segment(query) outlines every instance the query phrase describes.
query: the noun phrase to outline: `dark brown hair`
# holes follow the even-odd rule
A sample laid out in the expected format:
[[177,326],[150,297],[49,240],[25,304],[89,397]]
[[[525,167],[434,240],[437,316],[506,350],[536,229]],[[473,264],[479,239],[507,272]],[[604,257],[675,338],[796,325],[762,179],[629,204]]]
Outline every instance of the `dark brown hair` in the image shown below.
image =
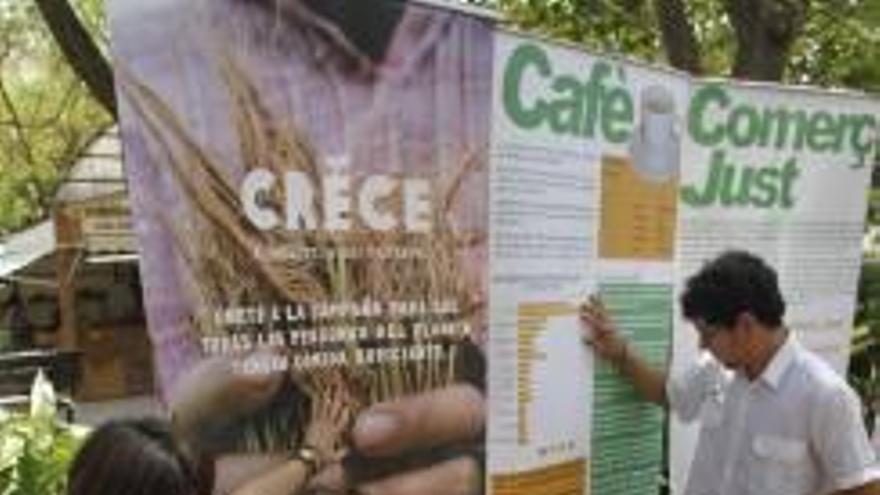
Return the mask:
[[752,314],[757,320],[771,328],[778,328],[782,323],[786,306],[779,287],[776,271],[760,258],[746,251],[727,251],[708,263],[696,274],[687,280],[687,284],[681,299],[683,314],[688,320],[703,320],[706,324],[728,328],[733,326],[739,314],[745,312]]
[[118,420],[106,423],[91,434],[76,456],[69,473],[68,495],[196,495],[200,493],[198,477],[193,465],[187,458],[172,434],[168,423],[158,419]]

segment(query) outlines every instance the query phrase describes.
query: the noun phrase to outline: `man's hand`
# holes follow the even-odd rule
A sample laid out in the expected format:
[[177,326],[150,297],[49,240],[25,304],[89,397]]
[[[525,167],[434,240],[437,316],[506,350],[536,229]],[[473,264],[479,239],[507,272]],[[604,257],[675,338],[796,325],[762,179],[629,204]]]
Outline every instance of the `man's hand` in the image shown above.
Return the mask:
[[611,362],[624,377],[632,384],[642,397],[651,402],[663,406],[667,405],[666,388],[667,375],[665,371],[656,370],[638,354],[634,348],[630,349],[629,345],[611,318],[598,296],[591,296],[588,301],[581,306],[580,317],[582,324],[582,334],[584,342],[592,347],[598,356]]
[[626,340],[621,335],[601,300],[598,296],[593,295],[580,308],[580,319],[582,323],[582,337],[585,343],[591,346],[599,357],[619,365],[626,358],[627,348]]

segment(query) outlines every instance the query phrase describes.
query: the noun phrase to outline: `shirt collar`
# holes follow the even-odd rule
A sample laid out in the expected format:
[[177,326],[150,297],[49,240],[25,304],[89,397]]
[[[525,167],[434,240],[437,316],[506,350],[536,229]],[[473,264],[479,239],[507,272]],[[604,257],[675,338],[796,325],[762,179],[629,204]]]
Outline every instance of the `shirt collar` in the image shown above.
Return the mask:
[[321,63],[327,63],[334,53],[343,54],[362,74],[375,74],[381,72],[391,75],[410,72],[429,54],[431,49],[439,42],[452,20],[452,15],[435,9],[408,7],[396,28],[384,62],[378,63],[374,62],[355,45],[348,38],[336,25],[311,11],[308,7],[298,0],[291,0],[282,3],[288,14],[297,19],[306,29],[306,35],[312,38],[318,36],[324,39],[327,43],[313,42],[312,47],[314,58]]
[[298,0],[293,0],[280,3],[278,8],[284,9],[285,13],[291,16],[301,24],[305,34],[309,38],[321,37],[326,43],[317,42],[313,40],[311,49],[316,60],[324,62],[331,57],[333,53],[338,53],[354,62],[355,66],[365,72],[372,70],[373,65],[369,58],[350,42],[343,32],[334,24],[314,12]]
[[798,349],[798,344],[793,334],[789,331],[784,343],[776,352],[760,377],[759,380],[767,385],[773,390],[778,390],[781,381],[785,373],[795,361]]

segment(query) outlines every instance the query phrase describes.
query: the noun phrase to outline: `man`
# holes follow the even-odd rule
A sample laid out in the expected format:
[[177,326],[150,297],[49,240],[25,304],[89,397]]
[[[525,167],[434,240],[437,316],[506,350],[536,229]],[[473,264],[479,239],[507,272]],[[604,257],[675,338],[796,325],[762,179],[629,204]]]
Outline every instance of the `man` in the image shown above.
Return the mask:
[[733,251],[722,254],[689,279],[681,299],[684,317],[693,323],[699,335],[700,346],[715,358],[697,365],[683,376],[670,379],[665,373],[651,368],[625,341],[599,300],[593,297],[582,309],[585,339],[599,356],[612,362],[646,399],[671,409],[685,422],[701,420],[700,434],[685,495],[749,495],[880,494],[880,475],[861,417],[859,398],[840,376],[816,356],[801,347],[783,322],[785,304],[779,289],[775,271],[754,255],[745,252]]

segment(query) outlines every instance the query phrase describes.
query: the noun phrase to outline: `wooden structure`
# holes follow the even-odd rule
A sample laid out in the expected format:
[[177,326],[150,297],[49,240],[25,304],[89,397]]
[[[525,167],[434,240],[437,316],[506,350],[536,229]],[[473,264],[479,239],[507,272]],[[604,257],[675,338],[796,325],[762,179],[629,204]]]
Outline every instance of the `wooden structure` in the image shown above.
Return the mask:
[[79,401],[103,400],[143,394],[152,392],[152,351],[146,332],[135,245],[121,156],[120,140],[116,130],[112,129],[98,137],[71,168],[56,195],[53,216],[42,229],[51,228],[51,234],[23,249],[32,251],[26,265],[3,274],[0,251],[0,316],[16,336],[13,340],[18,348],[56,349],[79,355],[78,387],[71,387]]

